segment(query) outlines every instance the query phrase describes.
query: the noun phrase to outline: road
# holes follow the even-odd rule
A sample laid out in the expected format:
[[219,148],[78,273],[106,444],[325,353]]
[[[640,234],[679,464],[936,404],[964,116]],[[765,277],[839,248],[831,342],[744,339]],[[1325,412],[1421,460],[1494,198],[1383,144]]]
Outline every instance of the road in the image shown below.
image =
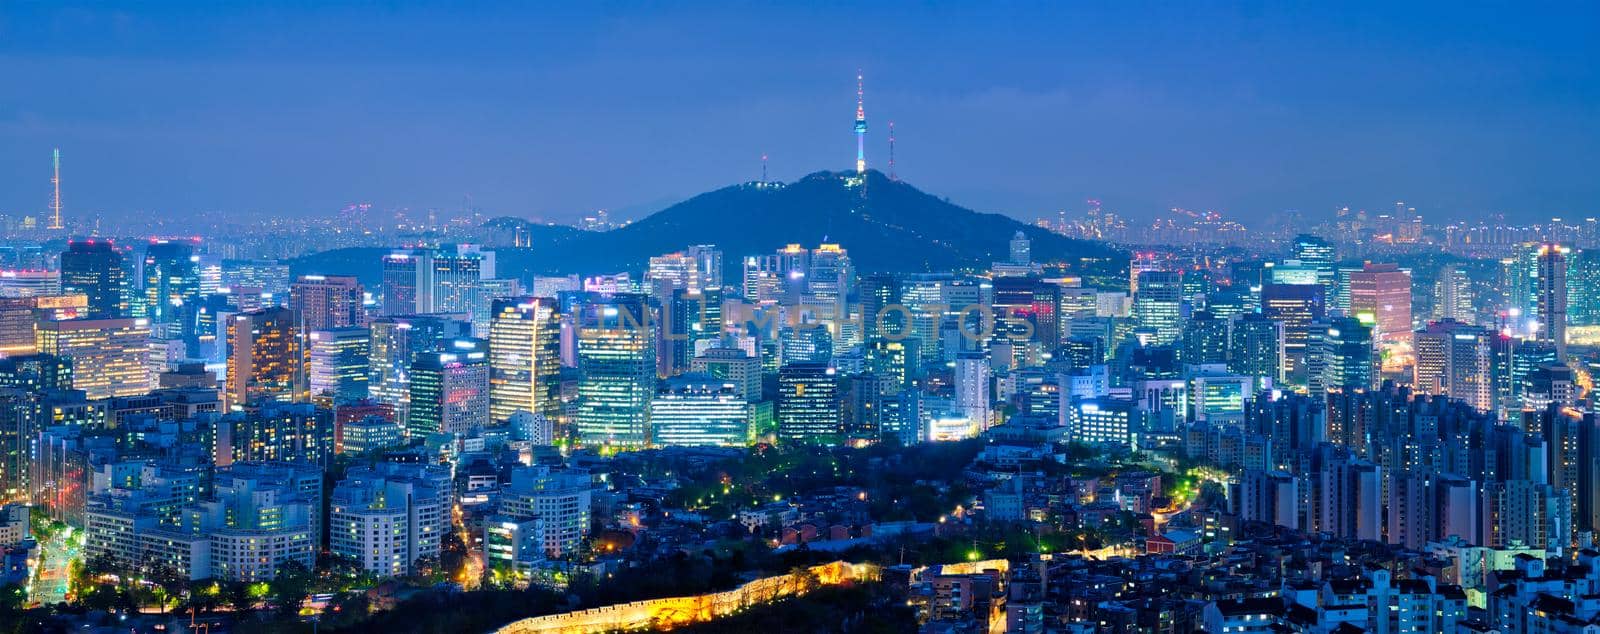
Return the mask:
[[52,538],[40,544],[40,562],[32,584],[30,601],[40,604],[51,604],[65,600],[70,580],[70,570],[71,562],[81,557],[81,546],[72,528],[65,527],[55,533]]

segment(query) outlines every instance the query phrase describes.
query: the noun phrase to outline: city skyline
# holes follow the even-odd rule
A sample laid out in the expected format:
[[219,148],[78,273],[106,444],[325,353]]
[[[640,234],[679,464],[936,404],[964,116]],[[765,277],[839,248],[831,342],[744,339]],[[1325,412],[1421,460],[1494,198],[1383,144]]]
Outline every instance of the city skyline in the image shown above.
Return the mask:
[[[374,12],[334,8],[111,11],[97,8],[8,7],[0,56],[30,90],[0,101],[0,172],[20,185],[0,193],[0,213],[47,216],[50,153],[61,148],[64,214],[104,212],[108,218],[220,211],[307,217],[365,201],[380,209],[461,210],[566,222],[599,209],[636,219],[696,193],[762,177],[791,181],[814,171],[850,169],[856,69],[865,75],[867,165],[887,172],[889,122],[897,124],[897,173],[976,209],[1026,218],[1081,209],[1090,197],[1135,219],[1175,208],[1216,210],[1250,224],[1289,208],[1317,218],[1341,206],[1377,211],[1404,199],[1430,218],[1478,217],[1502,211],[1513,222],[1592,214],[1600,189],[1582,171],[1593,160],[1600,127],[1582,115],[1595,85],[1586,6],[1526,13],[1480,6],[1439,15],[1421,8],[1349,11],[1222,8],[1188,13],[1134,8],[1064,8],[1042,21],[1016,10],[975,17],[951,8],[897,19],[887,8],[863,9],[841,24],[831,11],[779,8],[737,16],[655,10],[649,16],[581,7],[553,15],[510,10],[455,13],[411,4]],[[949,53],[917,46],[938,36],[957,38]],[[320,26],[302,33],[290,29],[309,18]]]
[[21,634],[724,631],[917,633],[1590,634],[1600,631],[1600,186],[1589,172],[1600,157],[1599,5],[778,5],[475,5],[389,0],[358,4],[0,5],[1,143],[0,291],[0,629]]

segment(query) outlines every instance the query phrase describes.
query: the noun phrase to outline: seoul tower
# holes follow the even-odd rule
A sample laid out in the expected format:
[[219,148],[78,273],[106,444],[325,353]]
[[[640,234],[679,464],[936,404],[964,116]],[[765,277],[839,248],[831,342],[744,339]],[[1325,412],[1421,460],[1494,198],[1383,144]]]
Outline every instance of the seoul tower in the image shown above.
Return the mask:
[[857,174],[864,177],[866,170],[866,164],[864,152],[864,137],[867,129],[867,125],[864,110],[864,99],[863,76],[858,69],[858,88],[857,92],[858,102],[854,127],[858,145],[856,163]]

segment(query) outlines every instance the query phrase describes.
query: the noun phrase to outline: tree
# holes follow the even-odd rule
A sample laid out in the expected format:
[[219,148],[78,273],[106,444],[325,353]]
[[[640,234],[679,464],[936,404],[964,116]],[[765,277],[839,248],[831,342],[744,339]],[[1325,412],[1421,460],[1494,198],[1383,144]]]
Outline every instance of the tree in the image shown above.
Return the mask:
[[278,613],[283,616],[291,616],[297,614],[309,594],[310,589],[315,580],[315,574],[301,562],[294,560],[287,560],[279,564],[276,576],[268,585],[272,602]]
[[7,584],[0,587],[0,615],[17,615],[21,613],[26,601],[26,592],[22,586],[15,584]]
[[253,610],[256,604],[256,599],[251,590],[251,584],[240,582],[231,582],[226,585],[223,593],[229,606],[234,610],[240,612],[247,612]]
[[188,588],[188,578],[168,562],[161,561],[150,566],[146,574],[146,579],[156,584],[163,594],[160,602],[162,612],[165,613],[169,598],[182,597]]

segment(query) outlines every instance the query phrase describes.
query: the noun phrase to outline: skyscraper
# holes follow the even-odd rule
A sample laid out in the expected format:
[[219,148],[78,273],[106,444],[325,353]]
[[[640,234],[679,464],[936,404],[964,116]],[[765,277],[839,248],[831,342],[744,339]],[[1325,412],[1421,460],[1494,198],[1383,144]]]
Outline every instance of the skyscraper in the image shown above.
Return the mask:
[[129,316],[126,298],[124,259],[122,254],[110,240],[87,239],[70,241],[68,250],[61,255],[60,271],[62,292],[84,294],[88,300],[88,317],[94,319],[111,319]]
[[1162,345],[1173,343],[1178,339],[1182,327],[1180,309],[1182,298],[1182,286],[1181,273],[1174,271],[1146,271],[1139,274],[1138,290],[1134,295],[1133,313],[1140,327],[1155,332],[1155,344]]
[[1320,237],[1307,234],[1300,234],[1295,237],[1292,250],[1292,258],[1315,271],[1316,281],[1330,294],[1334,285],[1336,252],[1334,247],[1326,240]]
[[428,266],[424,255],[408,252],[396,252],[384,256],[382,260],[382,292],[383,296],[382,311],[383,315],[405,315],[416,314],[426,311],[419,310],[419,281],[422,276],[421,272]]
[[309,361],[308,380],[310,392],[315,397],[328,397],[330,403],[339,404],[354,402],[368,397],[371,335],[368,329],[360,327],[345,327],[312,331],[308,335]]
[[842,421],[840,381],[835,369],[822,362],[803,362],[784,365],[778,372],[778,399],[776,410],[779,437],[786,440],[816,444],[832,445],[842,441],[844,432]]
[[1262,313],[1266,318],[1282,322],[1284,334],[1284,355],[1285,381],[1303,385],[1306,379],[1305,356],[1307,342],[1312,324],[1324,318],[1324,294],[1321,287],[1316,285],[1266,284],[1262,292]]
[[[1002,277],[994,280],[993,285],[994,290],[996,317],[1007,316],[1020,317],[1029,321],[1033,329],[1030,339],[1038,342],[1045,351],[1052,350],[1059,344],[1062,332],[1058,312],[1060,308],[1062,286],[1033,277]],[[963,305],[952,303],[951,311],[960,311]]]
[[1183,325],[1179,348],[1179,358],[1186,365],[1217,364],[1226,363],[1228,354],[1228,321],[1217,317],[1208,311],[1195,311]]
[[370,324],[371,340],[369,355],[369,394],[376,400],[394,407],[397,421],[404,424],[408,410],[411,367],[419,353],[442,351],[450,340],[470,336],[469,324],[437,315],[382,316]]
[[518,411],[540,414],[554,421],[561,413],[559,392],[560,352],[560,315],[553,299],[534,297],[495,299],[491,306],[489,339],[491,418],[496,421],[508,420]]
[[1548,343],[1555,347],[1557,361],[1564,361],[1566,357],[1567,274],[1566,255],[1570,252],[1569,248],[1552,243],[1541,245],[1538,250],[1537,263],[1537,310],[1538,326],[1535,336],[1538,341]]
[[4,494],[8,499],[19,499],[31,489],[28,479],[33,462],[31,449],[42,422],[38,394],[33,392],[11,387],[0,387],[0,494]]
[[955,390],[954,403],[955,410],[965,415],[970,420],[978,424],[980,429],[987,429],[991,420],[991,382],[993,374],[988,358],[982,353],[962,353],[957,356],[954,375]]
[[224,399],[226,407],[233,409],[263,401],[306,402],[310,397],[307,373],[308,355],[295,312],[285,307],[274,307],[235,315],[227,324],[228,356]]
[[1411,340],[1412,324],[1411,305],[1411,277],[1409,272],[1402,270],[1395,264],[1380,264],[1366,263],[1362,270],[1352,273],[1350,277],[1350,314],[1359,317],[1369,314],[1374,325],[1373,335],[1378,344],[1409,344]]
[[1444,265],[1440,270],[1435,284],[1433,316],[1434,320],[1452,319],[1459,322],[1471,324],[1476,322],[1476,312],[1470,279],[1466,271],[1456,265]]
[[579,377],[577,410],[573,426],[583,444],[599,446],[641,447],[648,442],[649,405],[656,392],[655,333],[649,305],[644,295],[616,294],[586,303],[579,308],[577,347]]
[[1431,323],[1415,333],[1416,362],[1414,383],[1419,393],[1446,395],[1465,402],[1480,411],[1494,411],[1491,358],[1491,333],[1481,328],[1447,319]]
[[1330,390],[1341,390],[1368,389],[1374,386],[1378,367],[1378,359],[1374,352],[1371,327],[1354,318],[1334,319],[1320,335],[1320,385],[1314,386],[1324,392]]
[[[159,239],[147,244],[143,265],[143,307],[145,316],[151,319],[152,324],[183,323],[198,302],[200,285],[198,265],[199,258],[194,253],[195,244],[191,241]],[[184,334],[190,331],[179,329]]]
[[119,396],[139,396],[149,391],[151,383],[148,361],[150,328],[146,319],[40,320],[36,334],[39,353],[69,358],[75,368],[73,388],[85,391],[89,398],[95,399]]
[[1249,376],[1270,378],[1275,384],[1283,382],[1286,338],[1284,325],[1259,313],[1245,313],[1235,317],[1230,330],[1230,348],[1228,362],[1229,371]]
[[847,250],[836,244],[821,244],[817,249],[810,251],[809,266],[805,276],[805,292],[803,298],[804,303],[813,305],[818,312],[818,318],[826,322],[835,322],[847,317],[846,302],[851,290],[851,282],[856,276]]
[[406,426],[409,435],[414,438],[440,432],[466,436],[475,435],[490,423],[490,370],[487,341],[479,339],[462,338],[451,341],[445,351],[419,353],[412,365],[408,391],[409,410]]
[[290,307],[300,315],[303,327],[307,332],[366,325],[366,314],[363,307],[364,289],[354,276],[303,275],[292,284],[290,290]]

